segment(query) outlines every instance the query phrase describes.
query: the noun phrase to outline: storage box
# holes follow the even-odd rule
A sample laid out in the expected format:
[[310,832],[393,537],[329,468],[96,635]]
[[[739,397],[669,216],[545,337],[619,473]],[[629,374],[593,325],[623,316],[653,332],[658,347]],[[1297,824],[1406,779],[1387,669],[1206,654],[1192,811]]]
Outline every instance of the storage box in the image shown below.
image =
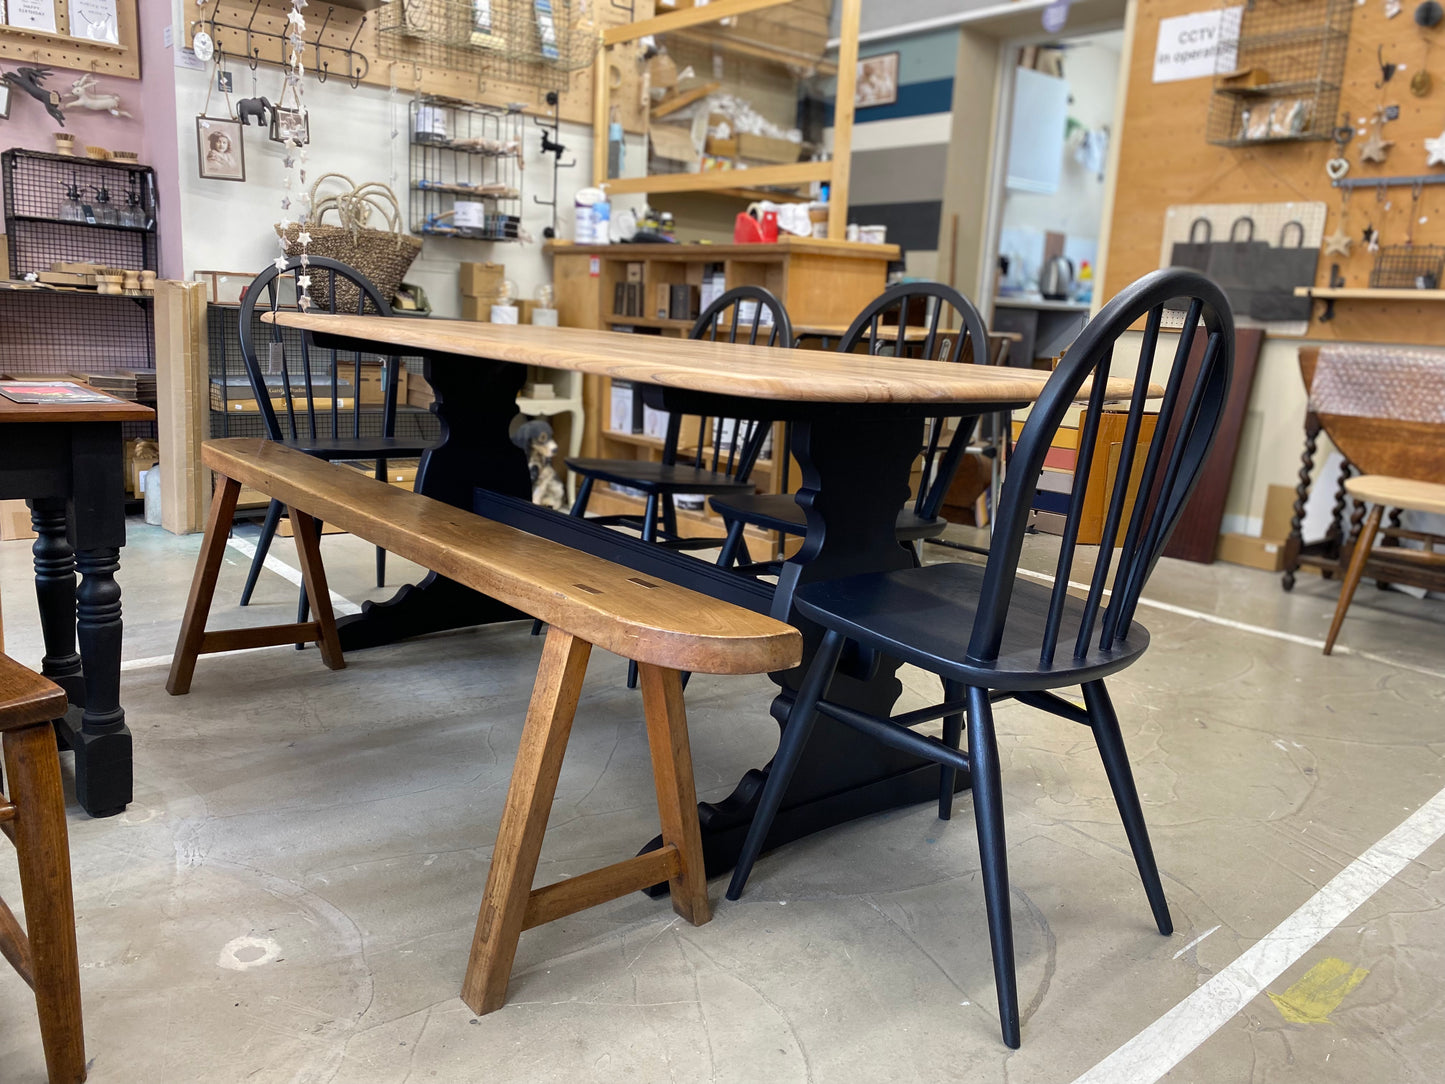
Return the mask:
[[1216,560],[1258,569],[1269,572],[1277,572],[1282,569],[1284,558],[1284,543],[1235,533],[1222,533],[1218,538],[1215,556]]
[[790,164],[798,161],[801,150],[801,145],[788,140],[740,132],[737,137],[737,157],[749,160],[781,164]]
[[26,540],[35,538],[36,535],[31,526],[30,510],[23,499],[0,500],[0,541]]
[[462,262],[459,268],[459,288],[463,297],[494,298],[500,290],[505,274],[504,265],[497,263]]
[[434,391],[427,381],[419,374],[414,373],[409,375],[407,386],[406,402],[408,406],[425,408],[430,406],[435,400]]
[[[385,389],[384,385],[385,367],[382,363],[363,363],[361,370],[361,379],[358,391],[359,401],[364,405],[382,405],[385,401]],[[398,387],[397,404],[407,403],[408,373],[404,366],[399,366],[397,379]]]
[[139,499],[144,496],[144,476],[146,471],[159,462],[159,447],[157,441],[147,438],[132,438],[123,443],[123,467],[127,488],[132,497]]
[[491,322],[491,308],[495,301],[492,297],[479,297],[464,295],[461,299],[461,319],[478,322]]
[[634,431],[633,418],[634,388],[629,381],[614,380],[611,385],[610,402],[610,410],[607,429],[614,432],[629,433]]
[[1296,495],[1294,488],[1278,485],[1270,485],[1267,491],[1267,497],[1262,521],[1261,538],[1271,541],[1283,542],[1289,537],[1293,515],[1293,508]]

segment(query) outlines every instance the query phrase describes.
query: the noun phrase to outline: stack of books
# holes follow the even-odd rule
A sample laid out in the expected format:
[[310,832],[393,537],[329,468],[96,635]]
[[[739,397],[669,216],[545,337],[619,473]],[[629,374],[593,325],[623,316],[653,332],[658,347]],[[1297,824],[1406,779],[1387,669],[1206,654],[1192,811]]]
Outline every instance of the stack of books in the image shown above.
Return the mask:
[[110,372],[95,372],[75,371],[68,375],[74,379],[86,384],[95,389],[117,398],[134,401],[137,397],[137,380],[132,372],[125,370]]

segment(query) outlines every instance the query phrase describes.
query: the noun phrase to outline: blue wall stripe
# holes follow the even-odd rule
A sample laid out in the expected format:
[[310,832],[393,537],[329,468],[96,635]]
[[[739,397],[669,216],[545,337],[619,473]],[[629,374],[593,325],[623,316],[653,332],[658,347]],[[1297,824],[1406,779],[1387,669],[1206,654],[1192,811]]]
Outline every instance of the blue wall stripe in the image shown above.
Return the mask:
[[[899,85],[897,101],[890,104],[855,109],[854,124],[932,114],[952,112],[953,78],[946,78]],[[823,124],[830,127],[834,122],[834,110],[831,102],[826,106]]]

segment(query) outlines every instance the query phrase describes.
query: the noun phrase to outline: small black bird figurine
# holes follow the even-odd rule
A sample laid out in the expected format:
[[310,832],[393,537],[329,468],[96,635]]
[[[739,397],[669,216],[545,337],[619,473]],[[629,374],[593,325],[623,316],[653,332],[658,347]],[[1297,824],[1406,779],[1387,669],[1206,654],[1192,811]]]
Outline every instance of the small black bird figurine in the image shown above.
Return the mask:
[[12,72],[5,72],[0,78],[6,83],[30,96],[45,106],[48,113],[64,128],[65,116],[60,106],[61,96],[59,92],[46,88],[42,81],[52,74],[51,69],[43,68],[20,67]]

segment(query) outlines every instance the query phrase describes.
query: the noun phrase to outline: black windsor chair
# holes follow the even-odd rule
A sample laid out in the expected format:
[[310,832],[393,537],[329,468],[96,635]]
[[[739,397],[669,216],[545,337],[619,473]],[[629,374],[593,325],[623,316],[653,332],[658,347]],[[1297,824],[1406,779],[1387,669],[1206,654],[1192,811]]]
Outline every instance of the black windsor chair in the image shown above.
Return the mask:
[[[839,342],[838,352],[917,357],[952,363],[961,361],[967,343],[974,363],[989,363],[990,345],[983,321],[975,306],[956,290],[934,281],[892,286],[862,310]],[[969,443],[974,427],[973,418],[951,419],[939,417],[929,421],[922,445],[923,479],[913,500],[899,513],[896,537],[918,557],[915,543],[942,533],[948,524],[938,513]],[[806,534],[806,515],[792,494],[730,493],[711,499],[711,505],[729,528],[717,563],[722,568],[733,568],[741,551],[747,561],[743,533],[748,526],[789,535]],[[777,572],[777,562],[748,563],[738,570],[748,573]],[[950,438],[946,432],[951,421],[956,426]]]
[[[284,277],[310,277],[311,312],[392,316],[389,304],[362,272],[333,259],[312,255],[303,267],[300,256],[288,259],[283,267],[272,265],[260,273],[246,289],[239,314],[239,337],[242,354],[268,437],[323,460],[374,460],[376,478],[385,480],[388,459],[420,456],[431,444],[424,439],[396,439],[398,356],[385,358],[383,379],[384,389],[379,435],[363,433],[364,415],[370,429],[375,411],[361,408],[362,353],[313,350],[302,336],[298,357],[289,357],[281,326],[258,320],[258,308],[279,309],[279,281]],[[248,605],[284,508],[274,499],[269,504],[239,604]],[[383,586],[385,577],[385,550],[376,547],[376,586]],[[299,605],[300,620],[305,621],[309,608],[303,585]]]
[[[986,566],[951,563],[804,585],[794,597],[799,615],[823,627],[824,637],[798,692],[727,895],[736,900],[747,881],[810,733],[821,716],[940,764],[939,816],[949,818],[956,771],[970,772],[1003,1039],[1012,1048],[1020,1038],[999,762],[991,702],[1008,697],[1092,728],[1158,930],[1168,935],[1172,925],[1117,719],[1103,679],[1135,662],[1149,644],[1148,630],[1133,620],[1141,592],[1198,478],[1226,405],[1234,354],[1233,320],[1227,300],[1217,285],[1196,272],[1171,269],[1151,273],[1125,289],[1084,329],[1034,404],[1015,449]],[[1067,590],[1106,384],[1118,338],[1143,316],[1146,321],[1116,480],[1109,495],[1103,537],[1086,597],[1074,597]],[[1018,564],[1035,488],[1055,432],[1090,377],[1093,382],[1081,423],[1076,475],[1052,587],[1017,577]],[[944,703],[891,718],[874,717],[826,700],[830,683],[849,642],[926,669],[942,678]],[[1147,453],[1136,449],[1165,302],[1186,298],[1187,313]],[[1190,349],[1202,321],[1207,342],[1196,374],[1188,375]],[[1082,684],[1084,710],[1050,690]],[[942,718],[942,739],[917,733],[911,727]],[[1135,499],[1129,485],[1137,453],[1145,456]],[[959,750],[966,715],[967,748]]]

